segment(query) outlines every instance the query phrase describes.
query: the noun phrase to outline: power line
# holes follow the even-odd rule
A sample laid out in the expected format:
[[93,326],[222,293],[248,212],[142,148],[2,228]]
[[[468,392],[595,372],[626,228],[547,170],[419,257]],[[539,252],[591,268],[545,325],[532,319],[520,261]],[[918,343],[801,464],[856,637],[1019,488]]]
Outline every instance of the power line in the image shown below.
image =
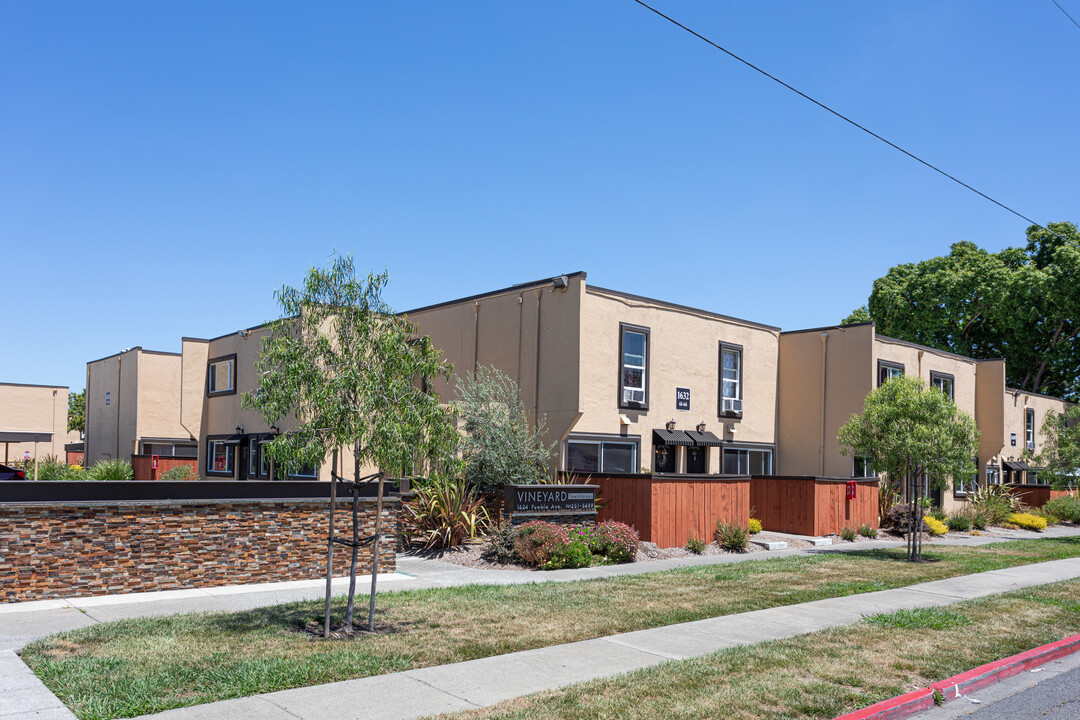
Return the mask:
[[1080,29],[1080,24],[1055,0],[1051,0],[1056,7],[1075,25]]
[[868,134],[923,165],[951,180],[1014,215],[1064,240],[1061,236],[1037,222],[982,192],[872,131],[848,117],[792,86],[669,16],[640,0],[633,0],[638,4],[757,72],[765,76],[844,121]]

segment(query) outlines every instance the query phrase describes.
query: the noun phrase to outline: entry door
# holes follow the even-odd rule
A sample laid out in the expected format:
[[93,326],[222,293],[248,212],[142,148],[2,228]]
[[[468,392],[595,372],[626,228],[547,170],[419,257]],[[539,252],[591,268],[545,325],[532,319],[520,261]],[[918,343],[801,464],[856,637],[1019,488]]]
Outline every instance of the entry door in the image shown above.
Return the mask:
[[687,465],[686,472],[689,474],[706,474],[706,456],[705,449],[701,447],[687,447]]
[[238,458],[238,480],[248,480],[249,454],[249,444],[246,437],[241,440],[239,447]]

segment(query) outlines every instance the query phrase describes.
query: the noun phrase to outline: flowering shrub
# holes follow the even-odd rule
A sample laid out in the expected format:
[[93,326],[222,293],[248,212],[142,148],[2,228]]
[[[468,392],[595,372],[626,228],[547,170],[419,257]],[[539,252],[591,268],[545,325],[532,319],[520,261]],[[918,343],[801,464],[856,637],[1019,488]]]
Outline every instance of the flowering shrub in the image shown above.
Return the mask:
[[612,521],[605,521],[595,526],[596,541],[595,545],[590,545],[593,552],[604,556],[609,562],[616,563],[632,562],[636,555],[639,539],[639,535],[636,530],[626,524]]
[[536,566],[542,566],[548,562],[559,547],[569,545],[571,541],[570,536],[566,529],[561,526],[542,521],[532,521],[518,527],[514,544],[514,550],[526,563]]
[[554,569],[589,566],[595,562],[606,563],[617,563],[632,562],[636,554],[639,535],[634,529],[622,523],[606,521],[597,525],[586,525],[565,527],[542,521],[533,521],[522,525],[515,529],[514,551],[527,563],[545,569]]
[[943,522],[932,516],[926,516],[924,519],[924,525],[931,536],[940,536],[944,535],[948,532],[948,528]]
[[1008,518],[1008,522],[1022,528],[1037,531],[1045,530],[1047,526],[1047,522],[1046,518],[1036,516],[1030,513],[1013,513]]
[[750,534],[754,534],[758,533],[762,531],[762,524],[760,520],[753,518],[749,518],[748,529]]

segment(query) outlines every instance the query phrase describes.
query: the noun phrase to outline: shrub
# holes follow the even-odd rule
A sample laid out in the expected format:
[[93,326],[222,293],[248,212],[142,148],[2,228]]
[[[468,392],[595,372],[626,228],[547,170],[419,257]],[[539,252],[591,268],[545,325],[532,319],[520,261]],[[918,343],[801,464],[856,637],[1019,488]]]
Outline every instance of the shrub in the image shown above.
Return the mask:
[[[37,474],[38,481],[67,481],[82,480],[84,475],[80,466],[70,466],[63,462],[52,460],[48,460],[38,463]],[[27,479],[33,479],[34,475],[33,461],[31,461],[25,470]]]
[[1047,525],[1046,519],[1029,513],[1013,513],[1007,519],[1009,523],[1033,531],[1041,531],[1046,529]]
[[944,535],[948,532],[948,528],[943,522],[932,516],[926,516],[924,519],[924,524],[928,533],[933,536],[940,536]]
[[989,524],[986,515],[977,510],[971,514],[972,524],[975,531],[982,531],[986,529]]
[[1044,511],[1064,521],[1080,524],[1080,498],[1073,496],[1062,496],[1050,500],[1043,507]]
[[934,507],[928,514],[940,522],[946,522],[947,518],[946,514],[942,508],[938,507]]
[[595,553],[601,555],[611,563],[622,563],[633,562],[636,556],[638,544],[640,537],[635,529],[623,523],[611,521],[605,521],[595,526],[595,542],[590,544],[590,549]]
[[894,529],[898,532],[903,533],[908,532],[910,528],[910,516],[912,508],[911,503],[900,503],[892,505],[881,519],[882,526]]
[[198,481],[198,476],[194,469],[188,465],[178,465],[162,473],[158,479],[160,481]]
[[542,569],[549,570],[588,567],[592,562],[593,556],[589,547],[581,540],[575,539],[566,544],[556,547],[549,560],[542,565]]
[[509,523],[502,523],[489,537],[482,556],[489,561],[501,564],[519,564],[524,562],[515,549],[516,529]]
[[858,535],[856,530],[850,526],[846,526],[841,529],[840,534],[845,541],[854,542]]
[[121,459],[113,460],[101,460],[86,471],[85,475],[85,479],[91,481],[129,481],[133,480],[133,468],[129,461]]
[[570,544],[571,540],[567,529],[561,526],[543,521],[533,521],[517,527],[514,548],[517,554],[528,564],[540,567],[549,561],[558,548]]
[[1056,525],[1060,523],[1060,518],[1045,510],[1045,508],[1038,508],[1034,509],[1030,509],[1028,512],[1034,516],[1042,518],[1046,520],[1048,526]]
[[702,554],[706,548],[706,544],[703,539],[697,537],[695,533],[691,532],[685,547],[688,551],[696,555]]
[[748,530],[750,534],[756,534],[762,531],[762,524],[760,520],[754,518],[750,518],[748,522]]
[[473,497],[462,479],[436,479],[426,487],[417,490],[415,499],[402,503],[400,526],[402,534],[408,543],[419,542],[428,548],[457,546],[466,540],[477,537],[489,524],[489,516],[480,499]]
[[1019,510],[1021,505],[1020,501],[1007,487],[1000,485],[992,485],[987,487],[978,489],[969,495],[969,499],[976,511],[983,515],[988,525],[995,525],[1004,522],[1010,514]]
[[960,532],[966,532],[971,530],[973,526],[972,518],[968,515],[961,512],[958,512],[947,518],[946,523],[948,530]]
[[729,523],[718,519],[714,536],[716,541],[719,546],[725,549],[736,552],[742,552],[748,547],[748,530],[737,523]]
[[862,524],[858,529],[858,534],[868,538],[876,538],[878,535],[878,530],[874,528],[868,524]]

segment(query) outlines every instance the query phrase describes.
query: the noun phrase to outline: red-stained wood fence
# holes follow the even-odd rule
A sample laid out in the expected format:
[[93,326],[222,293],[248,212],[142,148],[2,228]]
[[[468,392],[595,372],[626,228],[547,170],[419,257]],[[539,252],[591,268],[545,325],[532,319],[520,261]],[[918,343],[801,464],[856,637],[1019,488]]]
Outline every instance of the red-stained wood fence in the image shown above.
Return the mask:
[[754,517],[762,521],[763,529],[803,535],[820,536],[839,533],[843,527],[857,528],[864,524],[878,529],[878,482],[876,478],[856,480],[856,499],[847,499],[847,480],[815,477],[755,476],[750,480],[750,503],[754,510]]
[[641,540],[655,543],[662,548],[685,546],[690,535],[711,542],[717,521],[734,522],[744,527],[748,525],[750,500],[750,482],[747,476],[701,476],[633,474],[621,475],[589,476],[587,481],[600,487],[599,495],[606,503],[599,511],[596,521],[613,520],[633,526],[639,533]]
[[[1023,503],[1034,508],[1040,507],[1050,500],[1058,497],[1062,497],[1070,495],[1070,491],[1066,490],[1055,490],[1047,485],[1018,485],[1010,487],[1014,495],[1020,498]],[[1071,494],[1076,494],[1075,491]]]
[[198,478],[198,463],[197,458],[174,457],[159,457],[157,470],[152,468],[152,455],[132,455],[132,464],[134,473],[133,480],[138,481],[157,481],[164,473],[173,468],[183,466],[189,466],[192,470],[192,478]]

